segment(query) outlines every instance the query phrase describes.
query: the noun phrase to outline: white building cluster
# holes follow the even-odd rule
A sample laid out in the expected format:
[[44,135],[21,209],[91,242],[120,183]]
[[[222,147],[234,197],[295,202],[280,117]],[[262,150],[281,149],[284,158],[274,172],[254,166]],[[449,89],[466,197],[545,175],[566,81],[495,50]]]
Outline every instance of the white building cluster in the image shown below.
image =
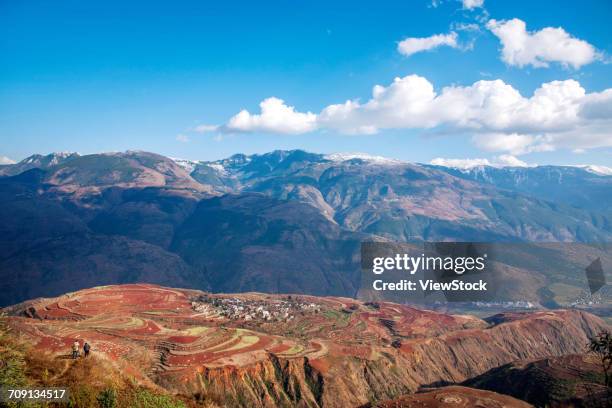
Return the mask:
[[610,300],[612,299],[612,285],[606,285],[594,294],[590,294],[587,290],[583,291],[578,298],[573,301],[570,305],[571,307],[584,306],[594,306],[610,304]]
[[321,310],[318,304],[303,301],[297,298],[293,299],[290,295],[285,299],[255,300],[245,299],[234,297],[224,297],[207,295],[203,295],[196,300],[198,301],[192,301],[192,306],[195,311],[210,316],[218,316],[233,320],[256,321],[290,321],[294,319],[296,314],[317,313]]

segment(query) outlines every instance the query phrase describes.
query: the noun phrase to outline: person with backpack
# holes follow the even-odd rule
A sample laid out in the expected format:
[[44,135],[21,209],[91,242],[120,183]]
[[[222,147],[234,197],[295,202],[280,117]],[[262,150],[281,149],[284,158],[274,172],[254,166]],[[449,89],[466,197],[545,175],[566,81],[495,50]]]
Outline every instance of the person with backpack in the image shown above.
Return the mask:
[[86,359],[89,355],[90,349],[91,348],[89,344],[86,341],[83,346],[84,356]]

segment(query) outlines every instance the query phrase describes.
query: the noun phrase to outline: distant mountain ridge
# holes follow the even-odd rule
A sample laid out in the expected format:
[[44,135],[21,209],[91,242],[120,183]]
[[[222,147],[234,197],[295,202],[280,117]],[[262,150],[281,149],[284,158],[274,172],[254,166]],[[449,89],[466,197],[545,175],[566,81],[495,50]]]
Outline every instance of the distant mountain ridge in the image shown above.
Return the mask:
[[[419,241],[612,242],[612,177],[598,175],[577,167],[483,168],[466,171],[356,154],[324,155],[297,150],[277,151],[259,155],[236,154],[226,159],[209,162],[172,159],[153,153],[135,151],[86,155],[71,154],[35,156],[13,165],[0,167],[0,198],[0,290],[3,294],[2,305],[37,296],[47,296],[98,284],[144,282],[226,291],[306,292],[318,295],[356,295],[359,284],[359,242],[366,240]],[[534,271],[540,286],[560,277],[546,276]],[[516,285],[517,291],[528,281],[532,301],[539,287],[527,280]],[[576,285],[571,279],[564,283]]]
[[562,166],[512,167],[499,168],[488,166],[479,166],[468,169],[460,169],[449,167],[433,166],[458,177],[494,185],[499,188],[507,189],[549,201],[564,203],[580,208],[611,211],[612,207],[610,200],[610,191],[612,187],[612,176],[606,174],[605,168],[594,170],[590,167]]
[[[561,184],[571,181],[575,186],[581,181],[598,182],[605,187],[609,187],[612,168],[598,165],[547,165],[518,167],[510,166],[477,165],[466,167],[460,167],[412,163],[380,156],[375,156],[362,153],[343,153],[323,154],[311,153],[300,150],[278,150],[269,153],[248,155],[239,153],[227,158],[211,161],[168,158],[182,168],[190,175],[200,177],[204,185],[207,181],[206,176],[207,171],[216,173],[222,177],[252,175],[260,175],[275,170],[277,166],[288,169],[289,163],[300,161],[311,163],[333,162],[338,163],[348,162],[375,165],[404,165],[408,164],[439,169],[455,176],[492,184],[502,188],[513,189],[525,193],[531,193],[538,182],[554,182]],[[127,151],[96,154],[83,156],[75,152],[56,152],[45,155],[35,154],[13,164],[0,165],[0,176],[9,176],[16,175],[33,168],[48,169],[76,158],[101,156],[118,157],[145,155],[163,157],[142,151]]]
[[335,162],[360,163],[374,165],[400,166],[410,164],[417,166],[437,169],[458,177],[494,185],[494,186],[551,201],[559,201],[577,207],[610,210],[610,200],[599,200],[600,194],[604,194],[612,188],[612,168],[604,166],[585,165],[581,166],[569,165],[565,166],[555,165],[530,166],[526,167],[481,165],[463,168],[404,162],[400,160],[358,153],[313,154],[297,150],[295,151],[277,151],[261,155],[249,155],[237,154],[227,159],[212,161],[176,161],[190,164],[190,170],[200,177],[203,182],[211,181],[205,176],[212,173],[225,178],[242,178],[242,169],[246,164],[251,163],[246,169],[266,169],[266,164],[271,171],[273,166],[293,161],[300,156],[307,156],[311,163]]
[[[224,160],[193,163],[192,177],[222,193],[254,191],[282,199],[298,199],[318,208],[345,228],[370,232],[403,239],[418,237],[425,239],[436,239],[435,228],[454,229],[447,223],[466,222],[478,231],[483,229],[482,220],[489,218],[486,230],[495,232],[482,237],[488,239],[510,236],[539,240],[567,240],[581,234],[579,223],[565,231],[529,235],[517,222],[507,223],[499,211],[507,211],[509,201],[522,200],[526,204],[518,208],[537,207],[546,211],[563,211],[570,212],[588,210],[609,214],[612,191],[612,177],[596,175],[584,169],[575,167],[553,166],[526,168],[509,167],[503,168],[486,167],[464,171],[446,167],[407,163],[396,160],[357,154],[337,155],[316,154],[298,151],[277,151],[261,155],[236,155]],[[421,215],[434,222],[432,234],[423,236],[424,224],[430,225],[431,221],[420,219]],[[407,215],[415,216],[410,222],[399,225],[396,219]],[[487,203],[480,199],[472,200],[476,196],[495,199]],[[545,222],[551,216],[544,214],[537,223]],[[459,179],[473,181],[477,184],[463,183]],[[583,217],[572,213],[571,219]],[[549,230],[555,226],[549,223],[545,228]]]
[[0,176],[10,176],[17,175],[25,171],[35,168],[37,168],[45,170],[55,165],[61,164],[66,161],[80,156],[78,153],[70,152],[57,152],[45,155],[35,154],[28,157],[17,163],[12,164],[0,165]]

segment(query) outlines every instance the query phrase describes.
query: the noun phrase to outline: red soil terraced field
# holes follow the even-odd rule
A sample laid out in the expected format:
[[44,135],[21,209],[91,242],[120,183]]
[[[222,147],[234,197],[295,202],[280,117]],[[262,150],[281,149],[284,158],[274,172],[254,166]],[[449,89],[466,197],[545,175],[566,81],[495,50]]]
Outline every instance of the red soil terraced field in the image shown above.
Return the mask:
[[457,383],[514,360],[582,352],[589,336],[608,326],[597,317],[576,311],[563,311],[515,314],[486,321],[470,316],[447,315],[390,303],[366,303],[346,298],[323,298],[301,295],[271,295],[252,293],[225,295],[139,284],[90,288],[51,299],[39,299],[6,308],[12,328],[29,339],[40,353],[68,354],[75,339],[90,342],[94,354],[112,361],[140,380],[154,382],[172,391],[187,395],[209,393],[231,402],[230,406],[278,406],[285,405],[346,407],[415,392],[419,387],[443,381]]

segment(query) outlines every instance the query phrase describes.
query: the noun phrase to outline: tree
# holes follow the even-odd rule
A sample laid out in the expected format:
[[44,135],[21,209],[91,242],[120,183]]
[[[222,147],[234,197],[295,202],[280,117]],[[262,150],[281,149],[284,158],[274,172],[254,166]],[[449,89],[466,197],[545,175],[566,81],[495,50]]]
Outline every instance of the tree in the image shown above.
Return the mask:
[[[7,322],[7,318],[4,313],[0,313],[0,388],[21,388],[29,386],[30,384],[26,375],[26,368],[25,355],[27,351],[27,347],[23,342],[19,341],[18,337],[13,333]],[[6,402],[0,405],[8,407],[30,407],[35,406],[34,403],[22,402]]]
[[612,365],[612,334],[606,330],[604,330],[596,336],[590,339],[589,346],[589,351],[597,355],[601,362],[604,374],[606,387],[612,387],[612,379],[611,375]]

